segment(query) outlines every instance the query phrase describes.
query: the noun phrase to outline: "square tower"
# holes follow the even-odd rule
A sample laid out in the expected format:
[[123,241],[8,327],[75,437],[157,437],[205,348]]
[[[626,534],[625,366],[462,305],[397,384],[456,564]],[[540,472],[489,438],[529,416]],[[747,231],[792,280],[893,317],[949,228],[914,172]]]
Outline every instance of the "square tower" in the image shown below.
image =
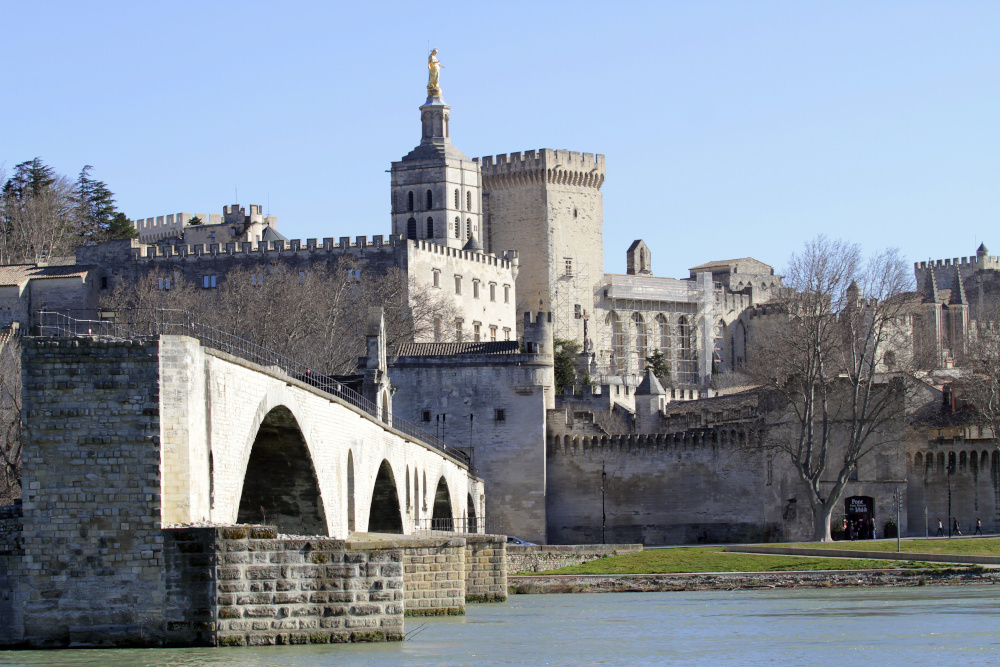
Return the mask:
[[450,106],[446,105],[438,92],[430,96],[421,108],[422,137],[419,145],[399,161],[392,163],[391,174],[392,212],[392,233],[413,240],[427,240],[453,248],[463,248],[472,237],[481,238],[481,189],[479,164],[471,160],[452,144],[449,136]]
[[519,311],[551,311],[554,315],[555,337],[583,342],[585,317],[595,310],[595,291],[603,279],[603,202],[600,190],[605,178],[605,156],[561,150],[542,149],[480,158],[483,182],[484,244],[487,252],[497,248],[518,250],[520,262],[516,283]]

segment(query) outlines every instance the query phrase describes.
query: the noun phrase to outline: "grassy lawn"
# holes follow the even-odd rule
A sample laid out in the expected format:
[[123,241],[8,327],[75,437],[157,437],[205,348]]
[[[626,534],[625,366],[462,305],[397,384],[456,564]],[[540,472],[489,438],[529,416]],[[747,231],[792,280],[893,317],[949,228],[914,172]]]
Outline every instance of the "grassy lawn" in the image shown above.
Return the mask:
[[929,564],[900,561],[760,555],[722,552],[719,547],[690,547],[688,548],[648,549],[636,554],[616,556],[597,560],[583,564],[535,574],[647,574],[706,572],[755,572],[854,569],[876,569],[918,567],[929,567]]
[[[983,538],[965,539],[961,538],[939,539],[920,539],[902,540],[900,544],[902,553],[913,553],[1000,556],[1000,538]],[[818,543],[769,544],[764,546],[778,546],[801,547],[838,550],[836,549],[896,552],[897,544],[895,539],[870,541],[845,541]]]

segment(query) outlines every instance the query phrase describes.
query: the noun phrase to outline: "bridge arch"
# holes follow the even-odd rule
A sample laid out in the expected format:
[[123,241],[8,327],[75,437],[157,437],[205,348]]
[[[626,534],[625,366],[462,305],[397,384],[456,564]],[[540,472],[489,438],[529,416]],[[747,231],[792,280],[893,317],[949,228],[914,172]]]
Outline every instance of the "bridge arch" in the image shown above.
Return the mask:
[[382,460],[375,481],[372,496],[368,528],[368,532],[391,533],[403,534],[402,515],[397,488],[391,466],[387,460]]
[[472,533],[478,533],[478,525],[474,499],[471,493],[469,493],[467,499],[467,519],[468,524],[466,528],[467,532]]
[[306,440],[298,421],[290,409],[282,404],[267,411],[258,427],[248,454],[239,499],[236,519],[238,523],[265,523],[277,526],[284,533],[308,535],[328,535],[328,525],[319,481]]
[[449,531],[454,529],[454,516],[450,492],[445,477],[442,475],[439,480],[435,493],[432,518],[432,528],[438,530],[447,530]]

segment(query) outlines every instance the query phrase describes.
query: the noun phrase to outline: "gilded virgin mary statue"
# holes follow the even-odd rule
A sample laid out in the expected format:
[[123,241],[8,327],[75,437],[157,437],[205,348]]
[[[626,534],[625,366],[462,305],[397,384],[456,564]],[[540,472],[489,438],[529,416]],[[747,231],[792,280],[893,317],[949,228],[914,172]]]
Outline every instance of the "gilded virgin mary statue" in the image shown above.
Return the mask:
[[441,91],[439,85],[439,80],[440,70],[443,66],[436,56],[438,52],[437,49],[433,49],[428,58],[428,83],[427,88],[429,96],[441,96]]

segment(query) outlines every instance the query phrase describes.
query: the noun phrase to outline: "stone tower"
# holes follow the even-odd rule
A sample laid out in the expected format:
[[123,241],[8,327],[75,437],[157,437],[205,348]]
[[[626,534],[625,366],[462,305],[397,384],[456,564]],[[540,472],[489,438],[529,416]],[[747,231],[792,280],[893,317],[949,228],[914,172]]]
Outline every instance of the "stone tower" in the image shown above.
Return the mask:
[[471,237],[481,238],[481,197],[479,164],[471,160],[451,143],[449,134],[450,108],[444,101],[439,89],[429,89],[429,95],[424,105],[420,106],[422,133],[420,144],[398,162],[393,162],[391,170],[392,210],[392,233],[400,235],[407,239],[424,239],[455,248],[462,248]]
[[561,150],[542,149],[537,151],[485,157],[480,160],[483,182],[484,244],[487,251],[512,248],[519,252],[520,267],[516,282],[518,311],[552,311],[556,337],[583,342],[584,316],[594,310],[596,286],[603,280],[603,202],[600,190],[605,178],[605,156]]

